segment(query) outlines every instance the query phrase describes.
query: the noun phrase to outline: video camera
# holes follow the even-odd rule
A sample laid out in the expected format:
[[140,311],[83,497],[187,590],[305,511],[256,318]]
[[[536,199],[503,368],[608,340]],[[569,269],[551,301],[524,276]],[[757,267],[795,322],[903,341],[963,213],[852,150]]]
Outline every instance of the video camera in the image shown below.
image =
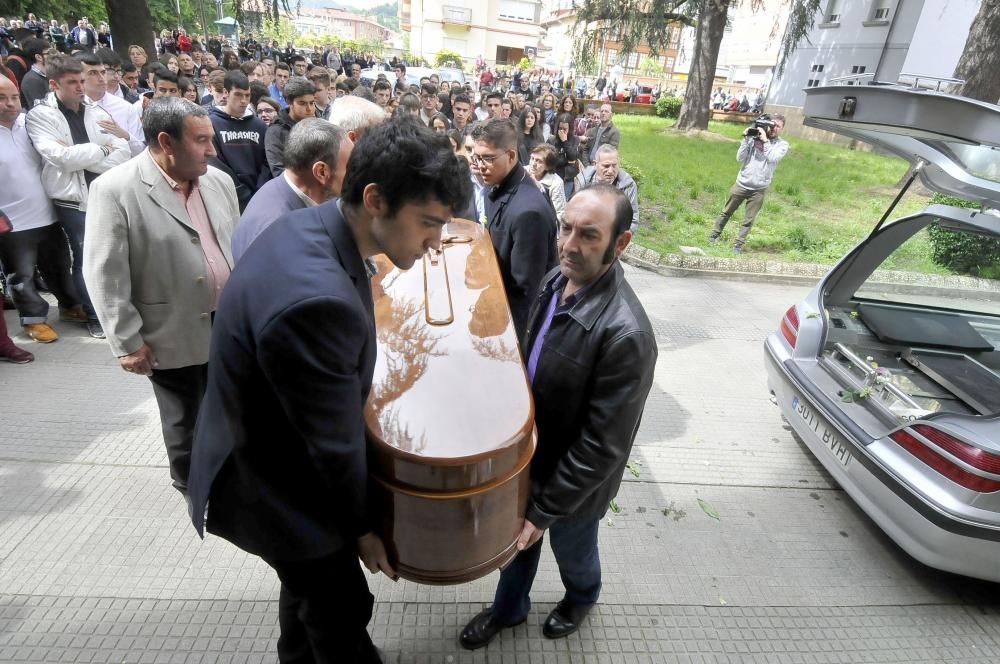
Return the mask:
[[766,133],[772,128],[776,126],[776,122],[767,114],[762,114],[755,119],[750,127],[746,129],[743,135],[745,137],[757,136],[758,132],[758,129],[764,129]]

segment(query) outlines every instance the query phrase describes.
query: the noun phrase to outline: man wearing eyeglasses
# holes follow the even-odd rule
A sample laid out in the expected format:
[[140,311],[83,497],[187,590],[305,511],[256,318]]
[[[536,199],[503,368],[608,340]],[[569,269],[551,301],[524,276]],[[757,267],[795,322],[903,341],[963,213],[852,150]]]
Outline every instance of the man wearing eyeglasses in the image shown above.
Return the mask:
[[490,189],[485,202],[488,226],[499,264],[516,332],[519,339],[523,338],[531,305],[539,290],[543,276],[557,264],[555,236],[557,227],[554,210],[523,167],[518,162],[516,129],[510,120],[494,118],[474,126],[472,135],[475,145],[470,161],[477,166],[486,185]]

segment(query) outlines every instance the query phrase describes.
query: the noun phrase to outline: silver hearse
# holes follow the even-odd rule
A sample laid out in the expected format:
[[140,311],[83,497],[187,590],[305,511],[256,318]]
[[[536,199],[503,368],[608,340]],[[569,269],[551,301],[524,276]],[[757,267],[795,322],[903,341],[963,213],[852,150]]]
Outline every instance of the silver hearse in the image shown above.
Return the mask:
[[[978,245],[1000,238],[1000,107],[933,91],[871,83],[807,89],[805,124],[866,142],[908,160],[914,166],[900,193],[870,235],[839,261],[806,298],[790,307],[765,344],[769,387],[785,418],[819,461],[859,506],[906,552],[931,567],[991,581],[1000,581],[1000,264],[975,265],[971,270],[909,270],[914,255],[926,255],[935,233]],[[918,213],[887,222],[893,208],[916,176],[929,189],[978,204],[978,210],[934,203]]]

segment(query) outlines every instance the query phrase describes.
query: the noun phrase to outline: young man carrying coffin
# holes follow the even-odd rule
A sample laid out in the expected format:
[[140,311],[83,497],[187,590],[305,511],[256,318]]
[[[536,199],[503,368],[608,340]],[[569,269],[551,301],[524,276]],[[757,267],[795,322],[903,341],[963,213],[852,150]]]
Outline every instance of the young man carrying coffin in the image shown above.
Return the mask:
[[601,587],[601,570],[598,549],[598,526],[620,484],[652,382],[657,350],[653,331],[643,308],[626,280],[618,258],[631,240],[632,207],[625,194],[610,185],[598,184],[578,192],[567,205],[558,236],[559,266],[544,277],[530,314],[527,331],[522,339],[534,401],[538,444],[531,466],[531,492],[516,557],[501,573],[493,604],[473,618],[460,634],[461,645],[469,650],[486,646],[502,629],[523,623],[530,610],[529,594],[540,558],[543,534],[547,529],[566,593],[546,619],[542,631],[547,638],[560,638],[576,632],[598,598]]
[[351,152],[340,198],[286,214],[260,235],[236,265],[216,313],[207,391],[197,425],[189,486],[194,524],[200,535],[207,530],[258,556],[275,569],[280,580],[278,656],[281,662],[376,662],[380,660],[366,630],[374,602],[357,558],[371,571],[394,575],[367,504],[366,442],[363,409],[372,382],[376,353],[373,301],[365,259],[381,252],[400,268],[409,269],[430,249],[440,250],[442,228],[471,195],[467,176],[464,180],[448,140],[407,117],[368,130]]

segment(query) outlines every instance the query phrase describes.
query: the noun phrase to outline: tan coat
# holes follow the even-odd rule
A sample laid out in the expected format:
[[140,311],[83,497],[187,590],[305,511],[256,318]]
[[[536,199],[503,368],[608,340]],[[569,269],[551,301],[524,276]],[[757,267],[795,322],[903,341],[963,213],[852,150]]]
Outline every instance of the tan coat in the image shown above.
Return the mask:
[[[84,274],[89,294],[115,357],[135,352],[145,343],[151,347],[161,370],[207,363],[211,330],[210,296],[204,256],[197,233],[180,201],[163,177],[147,151],[101,175],[91,184],[84,247]],[[232,268],[231,236],[239,217],[237,197],[231,178],[210,165],[207,173],[199,178],[199,187],[214,233],[229,264]]]

